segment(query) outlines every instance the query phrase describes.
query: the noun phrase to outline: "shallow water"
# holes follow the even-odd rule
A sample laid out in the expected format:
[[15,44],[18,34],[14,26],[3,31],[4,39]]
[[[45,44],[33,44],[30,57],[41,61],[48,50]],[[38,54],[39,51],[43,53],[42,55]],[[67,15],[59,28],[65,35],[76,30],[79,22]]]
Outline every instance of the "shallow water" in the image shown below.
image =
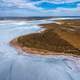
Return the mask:
[[39,21],[26,21],[28,22],[22,21],[0,21],[0,80],[80,80],[80,59],[78,58],[71,57],[59,56],[47,56],[47,57],[36,55],[29,54],[29,53],[25,55],[24,52],[20,51],[17,50],[9,45],[9,42],[13,39],[19,36],[32,33],[42,30],[37,24],[44,23],[52,22],[52,20],[47,21],[43,20],[41,22],[41,20]]

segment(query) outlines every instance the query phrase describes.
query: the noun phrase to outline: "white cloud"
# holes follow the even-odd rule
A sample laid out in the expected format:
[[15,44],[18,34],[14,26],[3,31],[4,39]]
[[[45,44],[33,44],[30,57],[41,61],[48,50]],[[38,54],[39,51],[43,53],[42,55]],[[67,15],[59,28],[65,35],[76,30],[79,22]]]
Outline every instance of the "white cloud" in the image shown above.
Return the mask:
[[68,3],[70,3],[80,1],[80,0],[42,0],[35,3],[39,3],[46,2],[57,4]]
[[[6,4],[6,6],[11,7],[11,6],[16,6],[17,8],[19,8],[19,9],[25,9],[25,11],[27,10],[32,10],[33,12],[32,13],[35,12],[34,14],[37,13],[37,14],[43,15],[44,14],[44,15],[77,15],[77,14],[80,15],[79,13],[80,13],[80,4],[77,5],[77,8],[74,8],[72,9],[72,8],[70,9],[69,8],[57,8],[52,10],[45,10],[45,9],[35,6],[35,4],[39,4],[43,2],[48,2],[49,3],[61,4],[61,3],[71,3],[71,2],[77,2],[77,1],[80,1],[80,0],[41,0],[41,1],[37,1],[37,2],[30,2],[29,0],[3,0],[3,2]],[[29,12],[27,11],[29,15]],[[24,12],[22,14],[24,14]],[[41,14],[41,13],[43,13]],[[16,12],[16,11],[15,12]],[[35,11],[36,11],[36,12]],[[26,13],[26,12],[25,12]],[[18,13],[17,13],[18,14]],[[33,14],[32,15],[33,15]]]
[[[80,0],[47,0],[47,1],[60,4],[61,3],[68,3],[80,1]],[[43,0],[43,1],[44,1],[45,0]]]
[[43,10],[44,13],[47,14],[45,13],[50,13],[52,15],[53,14],[55,16],[80,16],[80,7],[76,7],[78,8],[58,8],[51,10]]
[[35,6],[35,4],[39,4],[43,2],[54,3],[56,4],[67,3],[73,2],[80,1],[80,0],[43,0],[35,2],[30,2],[30,0],[3,0],[4,2],[4,4],[5,2],[8,7],[15,6],[18,8],[22,8],[34,10],[43,11],[44,9],[40,7]]
[[7,3],[5,4],[9,6],[7,7],[16,6],[18,8],[23,8],[35,10],[42,10],[42,8],[39,8],[34,5],[34,3],[27,2],[24,0],[2,0],[5,2],[3,3]]

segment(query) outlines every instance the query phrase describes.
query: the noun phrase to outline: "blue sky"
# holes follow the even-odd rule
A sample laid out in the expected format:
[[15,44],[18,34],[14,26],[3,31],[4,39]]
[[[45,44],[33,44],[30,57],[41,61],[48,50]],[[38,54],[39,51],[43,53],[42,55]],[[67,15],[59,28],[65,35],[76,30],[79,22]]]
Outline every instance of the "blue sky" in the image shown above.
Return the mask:
[[80,0],[0,0],[0,16],[80,16]]

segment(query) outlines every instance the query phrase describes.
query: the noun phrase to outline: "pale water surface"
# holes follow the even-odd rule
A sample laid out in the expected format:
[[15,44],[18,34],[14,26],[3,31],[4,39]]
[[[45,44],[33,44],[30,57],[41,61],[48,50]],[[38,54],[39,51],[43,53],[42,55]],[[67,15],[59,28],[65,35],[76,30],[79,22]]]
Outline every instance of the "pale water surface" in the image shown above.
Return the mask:
[[29,53],[25,55],[24,52],[22,52],[18,50],[17,50],[9,45],[9,42],[13,39],[19,36],[32,33],[38,31],[43,30],[36,24],[44,23],[48,23],[52,22],[53,19],[49,20],[45,20],[31,21],[9,21],[11,20],[7,21],[0,21],[0,80],[80,80],[80,59],[78,58],[69,57],[61,56],[45,56],[47,57],[42,56],[29,54]]

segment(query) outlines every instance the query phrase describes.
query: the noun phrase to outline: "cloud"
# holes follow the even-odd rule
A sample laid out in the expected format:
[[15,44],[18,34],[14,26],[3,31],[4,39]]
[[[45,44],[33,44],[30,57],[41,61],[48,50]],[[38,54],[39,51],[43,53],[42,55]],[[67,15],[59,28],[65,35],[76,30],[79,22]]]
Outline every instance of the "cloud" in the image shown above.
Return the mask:
[[15,6],[18,8],[22,8],[29,9],[39,10],[43,8],[40,8],[36,7],[33,3],[27,2],[24,0],[3,0],[3,1],[8,7]]
[[32,15],[50,15],[48,16],[54,15],[52,16],[56,15],[60,15],[58,16],[63,15],[80,15],[80,0],[0,0],[0,14],[4,13],[5,12],[4,16],[5,15],[9,15],[10,13],[10,16],[12,12],[14,16],[14,14],[17,15],[19,14],[20,15],[24,14],[22,15],[29,15],[27,14]]
[[9,7],[16,6],[18,8],[23,8],[28,9],[39,10],[50,9],[54,9],[58,7],[70,8],[74,8],[78,6],[77,5],[80,3],[79,0],[1,0]]
[[56,4],[52,2],[41,2],[40,4],[40,2],[36,4],[36,6],[41,7],[45,9],[54,9],[59,7],[68,8],[76,8],[78,4],[80,4],[79,2],[67,3],[60,3]]
[[65,3],[69,3],[76,2],[80,1],[80,0],[43,0],[41,1],[45,1],[58,4]]

